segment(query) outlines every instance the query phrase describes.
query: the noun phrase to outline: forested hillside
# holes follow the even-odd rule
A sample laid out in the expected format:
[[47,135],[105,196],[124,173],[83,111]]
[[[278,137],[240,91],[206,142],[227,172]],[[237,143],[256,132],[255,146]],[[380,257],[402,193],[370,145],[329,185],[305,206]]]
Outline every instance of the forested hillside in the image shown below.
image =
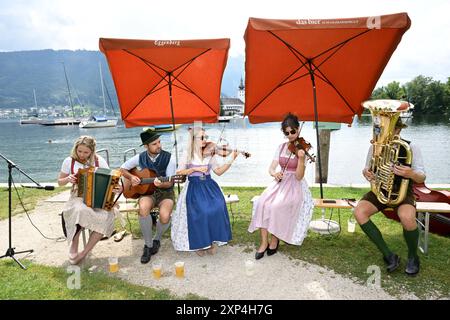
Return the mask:
[[[103,105],[99,68],[101,62],[105,85],[112,101],[113,106],[117,110],[117,99],[111,76],[104,55],[98,51],[41,50],[38,51],[0,52],[0,108],[29,108],[34,106],[33,88],[36,92],[37,103],[39,107],[61,106],[69,105],[68,93],[63,66],[64,61],[74,105],[78,105],[99,107]],[[446,82],[438,81],[426,76],[419,75],[403,85],[395,81],[385,86],[375,89],[372,95],[372,99],[407,99],[415,105],[414,114],[450,114],[450,80]],[[244,56],[229,57],[222,84],[222,94],[229,97],[235,97],[240,80],[244,75]],[[109,100],[107,96],[107,105],[110,106]]]
[[[69,81],[74,104],[103,106],[99,68],[99,61],[101,64],[105,83],[115,107],[117,107],[117,100],[112,80],[105,57],[101,52],[81,50],[74,51],[64,50],[41,50],[38,51],[0,52],[0,108],[29,108],[34,106],[33,88],[36,92],[37,103],[39,107],[45,107],[63,105],[69,105],[69,98],[63,67],[64,63]],[[240,79],[243,75],[244,69],[244,61],[242,56],[234,58],[229,58],[222,86],[222,93],[233,98],[236,94]]]
[[43,50],[37,51],[6,52],[0,53],[0,108],[24,108],[34,106],[33,89],[35,90],[38,106],[68,105],[68,93],[63,66],[64,61],[73,99],[75,104],[91,105],[102,105],[102,100],[99,67],[99,61],[102,65],[104,79],[112,99],[116,99],[111,77],[103,54],[97,51],[66,51]]

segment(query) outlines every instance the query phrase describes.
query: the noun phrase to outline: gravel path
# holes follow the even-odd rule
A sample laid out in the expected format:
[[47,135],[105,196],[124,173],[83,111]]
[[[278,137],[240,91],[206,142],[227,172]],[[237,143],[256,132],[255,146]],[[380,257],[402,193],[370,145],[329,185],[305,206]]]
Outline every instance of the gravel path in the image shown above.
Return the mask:
[[[129,234],[120,242],[115,242],[111,239],[99,242],[84,263],[84,267],[98,271],[107,271],[108,257],[113,256],[119,257],[120,271],[114,275],[132,283],[157,288],[168,289],[173,293],[180,296],[191,293],[211,299],[354,299],[397,299],[381,289],[359,284],[332,271],[304,261],[293,259],[281,253],[255,261],[253,247],[251,251],[244,246],[225,246],[218,248],[216,255],[200,257],[193,253],[175,252],[169,239],[163,239],[159,253],[153,257],[149,264],[143,265],[139,262],[142,251],[143,239],[133,240]],[[40,264],[55,266],[68,266],[68,249],[67,242],[44,239],[29,221],[26,215],[22,214],[13,218],[13,245],[17,251],[34,248],[34,252],[26,257]],[[49,237],[58,237],[62,235],[59,212],[60,214],[63,203],[40,202],[31,215],[34,223]],[[0,253],[5,252],[8,246],[8,224],[6,219],[0,222]],[[185,279],[179,279],[175,277],[173,264],[177,261],[185,261]],[[163,277],[158,280],[152,278],[151,269],[152,263],[161,263],[163,268]],[[251,276],[246,275],[245,263],[248,259],[255,262],[255,274]],[[418,299],[414,295],[406,294],[399,299]],[[26,256],[22,254],[15,256],[20,259]]]

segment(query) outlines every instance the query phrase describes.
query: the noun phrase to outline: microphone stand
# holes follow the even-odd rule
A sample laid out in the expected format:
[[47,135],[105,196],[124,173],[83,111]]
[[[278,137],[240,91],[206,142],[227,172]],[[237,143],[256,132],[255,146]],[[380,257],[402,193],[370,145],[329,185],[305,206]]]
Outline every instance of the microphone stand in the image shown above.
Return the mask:
[[26,268],[21,262],[14,257],[15,254],[30,253],[34,251],[33,249],[16,252],[12,246],[12,215],[11,217],[12,205],[11,206],[12,198],[11,194],[12,188],[12,169],[14,168],[16,169],[32,181],[38,186],[44,188],[44,187],[34,180],[24,172],[15,164],[0,153],[0,157],[4,159],[8,164],[8,214],[9,236],[9,246],[5,254],[6,255],[1,256],[0,259],[8,257],[12,258],[21,268],[25,270]]

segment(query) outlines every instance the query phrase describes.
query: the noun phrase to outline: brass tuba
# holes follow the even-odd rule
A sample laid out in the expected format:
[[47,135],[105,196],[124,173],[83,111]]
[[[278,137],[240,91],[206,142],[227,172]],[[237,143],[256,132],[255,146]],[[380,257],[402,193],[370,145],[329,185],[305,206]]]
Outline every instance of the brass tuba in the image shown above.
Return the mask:
[[371,169],[375,176],[375,179],[371,181],[371,190],[377,197],[380,202],[389,206],[394,206],[400,204],[404,199],[408,189],[409,179],[397,176],[393,172],[392,168],[394,164],[401,164],[410,166],[412,162],[412,154],[411,149],[408,143],[400,139],[399,135],[395,135],[395,126],[401,113],[408,110],[411,105],[408,102],[396,100],[372,100],[363,102],[362,106],[370,110],[372,116],[373,124],[372,156],[371,161]]

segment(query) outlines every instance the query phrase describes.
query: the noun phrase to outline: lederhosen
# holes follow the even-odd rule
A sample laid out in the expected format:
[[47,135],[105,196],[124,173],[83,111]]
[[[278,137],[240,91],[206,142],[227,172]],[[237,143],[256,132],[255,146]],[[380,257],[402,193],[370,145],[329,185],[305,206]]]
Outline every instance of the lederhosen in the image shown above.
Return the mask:
[[[371,203],[380,211],[381,211],[389,207],[398,207],[404,204],[409,204],[416,207],[416,202],[415,197],[413,191],[413,180],[409,179],[408,187],[406,195],[404,200],[399,204],[394,206],[390,206],[382,203],[378,200],[376,195],[371,191],[367,193],[363,196],[361,200],[365,200]],[[397,190],[403,178],[397,175],[394,179],[394,189]],[[406,151],[401,147],[399,155],[401,157],[406,157]],[[403,139],[401,139],[409,144],[411,142]]]
[[[142,169],[146,168],[155,171],[159,177],[166,177],[166,171],[172,154],[162,149],[160,153],[154,163],[150,158],[147,151],[142,152],[139,156],[139,165]],[[153,200],[154,205],[158,206],[160,202],[166,199],[171,199],[173,202],[175,198],[173,186],[169,188],[156,188],[156,191],[150,196]]]

